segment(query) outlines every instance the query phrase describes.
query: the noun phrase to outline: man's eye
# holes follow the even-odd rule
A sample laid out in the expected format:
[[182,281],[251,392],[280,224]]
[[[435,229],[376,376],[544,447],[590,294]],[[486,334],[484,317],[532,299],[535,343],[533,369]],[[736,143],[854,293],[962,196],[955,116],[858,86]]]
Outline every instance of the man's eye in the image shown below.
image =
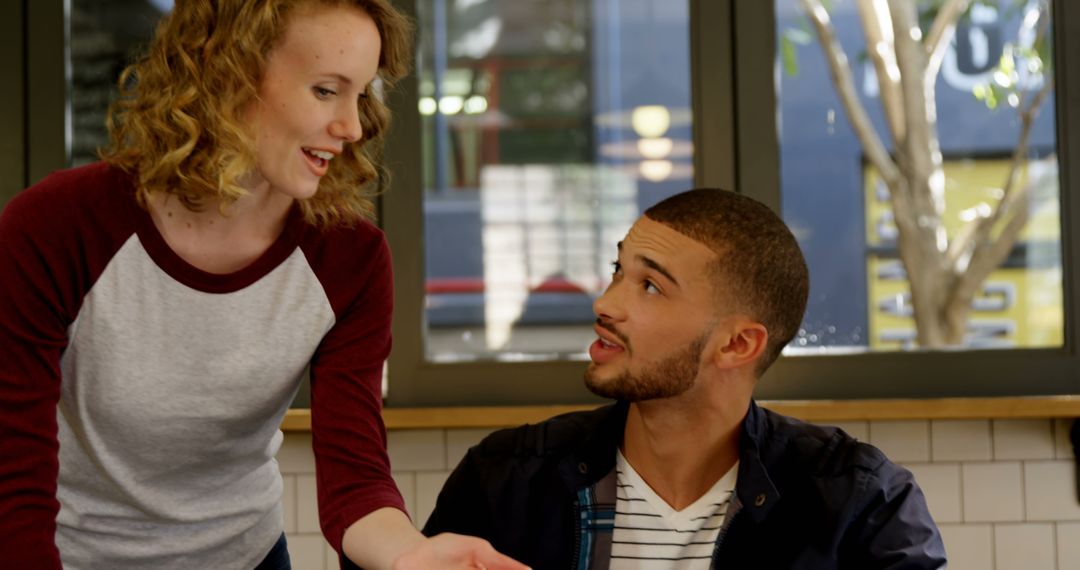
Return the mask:
[[622,269],[620,262],[616,261],[611,262],[612,267],[612,271],[613,275],[617,275],[621,273]]
[[644,283],[646,294],[659,294],[660,290],[650,281],[645,281]]

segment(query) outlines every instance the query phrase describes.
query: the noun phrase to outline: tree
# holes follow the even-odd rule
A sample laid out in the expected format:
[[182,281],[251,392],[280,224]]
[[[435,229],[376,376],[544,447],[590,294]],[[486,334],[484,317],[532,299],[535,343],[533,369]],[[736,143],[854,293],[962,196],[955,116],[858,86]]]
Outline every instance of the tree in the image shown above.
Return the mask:
[[[859,97],[848,58],[837,37],[827,5],[821,0],[797,0],[813,28],[828,63],[831,79],[863,150],[888,189],[898,235],[898,250],[910,285],[918,345],[929,348],[962,345],[973,299],[986,279],[1008,256],[1028,220],[1033,181],[1021,184],[1028,157],[1028,142],[1035,117],[1052,90],[1048,0],[1013,0],[1014,7],[1024,11],[1019,37],[1029,39],[1008,45],[995,72],[994,81],[977,89],[974,95],[993,108],[1002,100],[1016,110],[1020,123],[1019,135],[998,202],[979,209],[977,216],[953,236],[947,235],[942,218],[945,204],[943,160],[939,147],[935,88],[944,53],[952,41],[958,21],[968,12],[974,0],[855,0],[867,46],[867,55],[875,70],[887,131],[885,137],[876,129]],[[1034,91],[1025,90],[1019,80],[1021,72],[1041,78],[1042,85]],[[781,48],[786,57],[793,47],[788,43]],[[994,0],[977,3],[997,5]]]

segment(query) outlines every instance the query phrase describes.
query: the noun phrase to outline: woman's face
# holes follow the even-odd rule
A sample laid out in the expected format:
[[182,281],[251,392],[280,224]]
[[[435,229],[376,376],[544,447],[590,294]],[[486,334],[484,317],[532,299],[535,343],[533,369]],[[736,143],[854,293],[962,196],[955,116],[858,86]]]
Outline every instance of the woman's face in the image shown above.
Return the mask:
[[363,136],[357,102],[377,73],[381,42],[377,27],[369,15],[354,6],[326,7],[313,2],[293,13],[279,44],[270,52],[259,89],[259,98],[247,109],[246,117],[255,134],[257,149],[257,175],[253,189],[267,183],[270,190],[297,199],[309,198],[315,193],[321,178],[328,170],[330,161],[340,154],[347,143],[358,141]]

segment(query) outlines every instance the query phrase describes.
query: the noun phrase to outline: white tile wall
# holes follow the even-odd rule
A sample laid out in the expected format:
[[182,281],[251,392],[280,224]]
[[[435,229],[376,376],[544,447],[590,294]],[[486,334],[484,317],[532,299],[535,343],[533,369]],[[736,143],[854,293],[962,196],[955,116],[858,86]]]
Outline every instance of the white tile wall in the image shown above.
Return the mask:
[[932,421],[932,453],[933,461],[976,461],[992,459],[990,422],[986,420],[964,420],[960,421]]
[[1020,462],[1003,462],[1001,463],[966,463],[962,465],[962,488],[964,521],[969,522],[998,522],[1023,520],[1023,505],[1022,466]]
[[450,473],[449,471],[443,471],[441,472],[426,472],[417,474],[417,489],[416,514],[414,522],[418,528],[422,527],[433,510],[435,506],[438,495]]
[[316,480],[314,475],[301,475],[296,477],[297,517],[297,532],[302,533],[320,533],[321,531],[318,517],[316,487]]
[[416,474],[412,472],[394,472],[392,476],[398,489],[402,496],[407,512],[411,517],[416,511]]
[[1058,562],[1057,569],[1062,570],[1080,568],[1080,523],[1074,522],[1068,523],[1058,523],[1056,526],[1056,538]]
[[1055,441],[1055,457],[1059,459],[1073,459],[1075,455],[1070,438],[1070,431],[1073,421],[1071,418],[1059,418],[1054,421]]
[[1044,461],[1028,462],[1024,464],[1026,507],[1026,521],[1049,521],[1080,520],[1080,505],[1077,500],[1075,462],[1070,460],[1061,461]]
[[494,431],[489,429],[456,429],[446,431],[446,467],[451,470],[455,468],[464,456],[468,449],[477,444],[485,437]]
[[929,421],[881,421],[871,423],[869,427],[869,442],[880,449],[896,462],[925,462],[930,460],[929,427]]
[[1053,423],[1049,420],[994,420],[993,425],[993,460],[1030,459],[1053,459],[1055,454],[1055,444],[1053,434]]
[[321,535],[315,534],[290,535],[287,540],[292,567],[298,570],[319,570],[325,567],[326,553],[325,541]]
[[996,570],[1053,570],[1057,568],[1055,544],[1055,534],[1053,525],[1045,523],[998,524],[995,528],[995,543],[994,547]]
[[282,499],[283,505],[283,509],[284,529],[287,534],[297,533],[296,514],[297,505],[296,500],[296,475],[283,475],[283,495]]
[[934,520],[939,523],[963,522],[961,494],[961,469],[960,464],[931,464],[927,463],[919,464],[908,463],[903,465],[912,472],[926,497],[927,502]]
[[446,470],[445,430],[401,430],[388,432],[388,443],[389,453],[392,469],[397,472],[406,471]]
[[948,570],[993,570],[993,527],[988,524],[970,524],[966,525],[952,524],[941,524],[940,528],[948,559]]
[[[878,446],[894,460],[908,467],[922,486],[933,516],[938,521],[950,560],[949,570],[1080,570],[1080,506],[1075,495],[1076,479],[1072,448],[1068,438],[1072,419],[1049,421],[1035,420],[842,422],[837,425],[855,437]],[[423,525],[447,476],[469,447],[487,435],[490,430],[403,430],[389,432],[390,454],[396,482],[417,527]],[[285,519],[293,565],[298,570],[338,569],[337,558],[319,533],[315,501],[314,466],[308,434],[288,434],[277,457],[284,476]]]

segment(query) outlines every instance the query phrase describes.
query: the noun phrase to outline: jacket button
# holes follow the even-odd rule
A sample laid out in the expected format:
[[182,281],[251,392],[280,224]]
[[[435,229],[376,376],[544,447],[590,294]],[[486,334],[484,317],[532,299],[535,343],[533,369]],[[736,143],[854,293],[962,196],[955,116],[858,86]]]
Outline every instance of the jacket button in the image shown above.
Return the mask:
[[764,505],[766,501],[766,495],[763,493],[757,496],[755,500],[754,504],[756,507],[760,507]]
[[578,464],[578,469],[581,474],[587,474],[588,472],[588,465],[584,462],[582,462]]

